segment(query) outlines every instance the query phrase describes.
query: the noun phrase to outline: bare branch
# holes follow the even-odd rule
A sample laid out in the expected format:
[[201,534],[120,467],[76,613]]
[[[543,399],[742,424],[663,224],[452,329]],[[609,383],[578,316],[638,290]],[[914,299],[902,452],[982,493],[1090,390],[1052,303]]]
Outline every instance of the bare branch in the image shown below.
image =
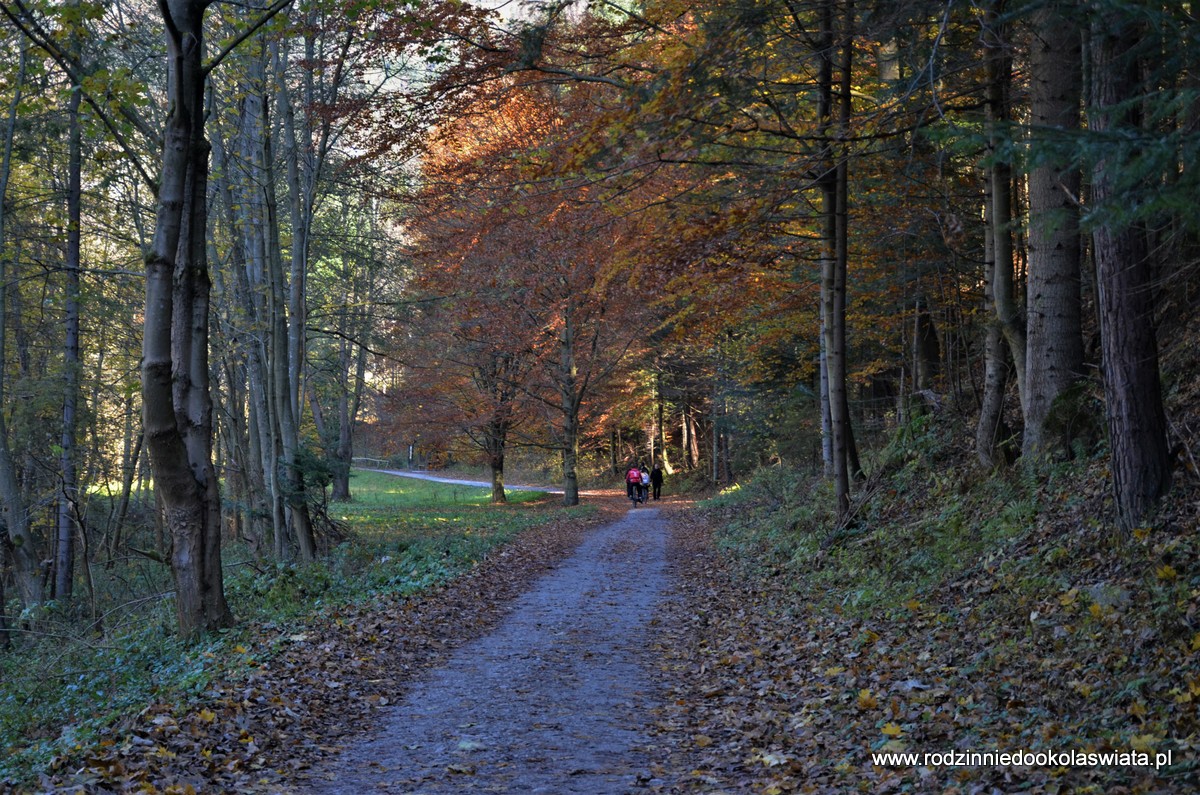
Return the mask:
[[266,9],[263,15],[240,34],[227,44],[215,58],[202,68],[202,74],[205,78],[214,69],[239,45],[251,36],[272,19],[281,11],[292,3],[292,0],[278,0]]

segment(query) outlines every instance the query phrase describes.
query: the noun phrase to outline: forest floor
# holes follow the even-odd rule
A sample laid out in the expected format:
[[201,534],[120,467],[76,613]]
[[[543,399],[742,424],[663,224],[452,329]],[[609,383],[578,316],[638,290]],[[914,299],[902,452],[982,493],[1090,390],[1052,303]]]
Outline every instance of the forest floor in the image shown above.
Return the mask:
[[103,744],[57,760],[44,775],[38,790],[61,792],[450,792],[471,791],[622,792],[655,781],[649,738],[658,696],[650,621],[667,587],[667,508],[632,510],[615,492],[600,499],[597,515],[563,520],[528,530],[446,587],[362,606],[339,608],[303,626],[264,628],[236,650],[247,657],[237,676],[215,682],[191,704],[154,703]]
[[[718,507],[701,513],[679,499],[637,510],[610,494],[596,515],[528,530],[452,584],[418,595],[336,610],[306,626],[262,630],[258,644],[246,643],[250,676],[216,682],[191,705],[153,704],[117,737],[48,771],[42,783],[47,791],[358,793],[532,792],[565,793],[1113,792],[1180,793],[1200,790],[1195,709],[1200,700],[1200,633],[1162,628],[1178,614],[1191,623],[1197,593],[1178,589],[1196,562],[1191,544],[1162,564],[1163,531],[1149,531],[1133,543],[1148,552],[1150,595],[1102,552],[1086,556],[1093,529],[1040,522],[999,545],[1003,566],[993,554],[950,581],[887,611],[845,613],[799,575],[769,565],[752,573],[718,544],[714,526],[734,519]],[[997,751],[1171,753],[1171,764],[1160,769],[1125,758],[1106,764],[990,765],[876,764],[871,752]],[[815,572],[829,562],[822,552],[801,566]],[[1195,525],[1191,513],[1175,522]]]

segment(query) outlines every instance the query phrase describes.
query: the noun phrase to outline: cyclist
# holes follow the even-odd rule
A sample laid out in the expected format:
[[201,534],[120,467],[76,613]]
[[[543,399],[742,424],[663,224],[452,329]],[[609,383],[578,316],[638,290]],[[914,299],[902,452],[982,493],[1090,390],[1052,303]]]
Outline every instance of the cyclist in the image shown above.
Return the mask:
[[642,474],[637,464],[631,464],[626,473],[625,477],[627,489],[627,497],[633,501],[635,506],[641,501],[641,484]]

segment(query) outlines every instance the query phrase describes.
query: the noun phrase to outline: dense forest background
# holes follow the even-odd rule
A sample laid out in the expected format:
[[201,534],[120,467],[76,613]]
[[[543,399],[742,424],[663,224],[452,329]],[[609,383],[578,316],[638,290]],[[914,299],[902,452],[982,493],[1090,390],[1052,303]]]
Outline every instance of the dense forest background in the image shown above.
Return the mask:
[[[902,449],[921,467],[1038,477],[1070,463],[1102,468],[1108,495],[1094,519],[1126,539],[1146,526],[1173,483],[1195,480],[1197,254],[1200,250],[1200,30],[1192,3],[1119,0],[608,2],[539,2],[490,8],[454,1],[291,0],[267,5],[180,0],[3,0],[0,69],[0,645],[20,647],[52,622],[104,636],[127,613],[171,591],[181,636],[229,626],[221,544],[278,573],[324,558],[346,533],[329,506],[354,499],[354,460],[390,467],[480,467],[504,503],[506,480],[557,481],[572,506],[582,486],[612,486],[630,461],[662,462],[676,490],[732,486],[767,468],[829,484],[831,546],[850,535]],[[934,457],[914,442],[934,432],[948,454]]]

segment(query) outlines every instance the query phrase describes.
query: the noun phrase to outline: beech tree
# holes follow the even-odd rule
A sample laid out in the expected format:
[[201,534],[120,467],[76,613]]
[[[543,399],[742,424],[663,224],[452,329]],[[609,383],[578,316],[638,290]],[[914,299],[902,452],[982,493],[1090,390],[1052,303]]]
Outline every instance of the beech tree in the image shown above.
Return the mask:
[[205,62],[204,19],[209,0],[165,0],[160,9],[167,43],[169,112],[163,136],[155,229],[146,260],[146,291],[142,375],[145,438],[156,485],[172,535],[171,566],[176,588],[176,610],[180,633],[186,637],[231,624],[234,619],[225,600],[221,562],[220,494],[212,457],[213,421],[209,374],[210,279],[207,256],[207,201],[210,146],[205,133],[204,83],[209,73],[232,48],[291,1],[279,0],[211,62]]

